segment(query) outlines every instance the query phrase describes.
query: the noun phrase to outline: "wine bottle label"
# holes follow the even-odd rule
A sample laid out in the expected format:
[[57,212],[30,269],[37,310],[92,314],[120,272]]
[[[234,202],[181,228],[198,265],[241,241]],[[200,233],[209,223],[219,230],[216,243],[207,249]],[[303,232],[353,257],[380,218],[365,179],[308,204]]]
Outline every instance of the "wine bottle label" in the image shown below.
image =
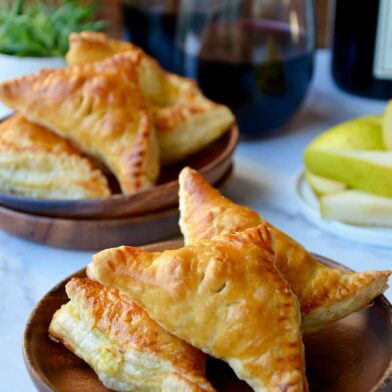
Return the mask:
[[380,4],[378,14],[378,19],[376,35],[375,52],[373,66],[373,76],[379,79],[392,79],[392,0],[380,0]]

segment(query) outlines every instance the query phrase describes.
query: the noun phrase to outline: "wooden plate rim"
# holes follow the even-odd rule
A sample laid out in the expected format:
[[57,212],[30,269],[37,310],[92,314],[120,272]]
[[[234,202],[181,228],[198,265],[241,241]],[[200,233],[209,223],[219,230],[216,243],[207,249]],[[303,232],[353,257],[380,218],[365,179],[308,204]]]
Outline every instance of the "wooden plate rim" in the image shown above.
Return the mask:
[[[34,384],[37,387],[49,392],[56,392],[55,386],[46,378],[45,374],[40,372],[35,366],[32,356],[27,344],[29,335],[31,335],[31,331],[36,313],[37,313],[46,297],[57,291],[69,281],[72,277],[85,274],[86,268],[82,268],[61,281],[49,290],[38,302],[31,313],[26,324],[23,336],[23,357],[25,365]],[[386,388],[390,386],[392,379],[392,355],[389,364],[382,377],[370,392],[386,392]],[[163,241],[140,247],[147,250],[170,249],[174,249],[183,245],[183,240],[172,240],[168,241]],[[317,254],[313,254],[319,261],[328,266],[351,272],[355,272],[353,270],[342,264]],[[374,299],[379,302],[380,305],[388,310],[389,320],[392,325],[392,305],[383,294]]]
[[[180,236],[178,224],[179,213],[178,205],[140,215],[128,215],[120,217],[98,218],[94,219],[74,218],[53,218],[21,212],[0,206],[0,229],[13,235],[30,241],[60,248],[97,251],[126,244],[137,246],[168,240]],[[232,177],[232,166],[231,161],[227,161],[229,165],[228,169],[214,186],[218,188],[222,187]]]

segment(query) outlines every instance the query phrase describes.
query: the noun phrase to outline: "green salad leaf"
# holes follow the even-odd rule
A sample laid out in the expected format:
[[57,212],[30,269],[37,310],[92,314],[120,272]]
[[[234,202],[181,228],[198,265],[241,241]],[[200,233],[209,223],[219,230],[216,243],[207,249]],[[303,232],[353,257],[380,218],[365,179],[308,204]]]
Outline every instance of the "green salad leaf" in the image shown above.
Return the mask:
[[26,57],[45,57],[64,56],[68,50],[69,46],[68,37],[71,32],[80,32],[86,30],[100,31],[106,27],[106,22],[94,20],[97,6],[96,2],[86,5],[77,0],[63,0],[59,2],[38,0],[30,1],[27,5],[25,0],[1,0],[0,5],[0,53]]

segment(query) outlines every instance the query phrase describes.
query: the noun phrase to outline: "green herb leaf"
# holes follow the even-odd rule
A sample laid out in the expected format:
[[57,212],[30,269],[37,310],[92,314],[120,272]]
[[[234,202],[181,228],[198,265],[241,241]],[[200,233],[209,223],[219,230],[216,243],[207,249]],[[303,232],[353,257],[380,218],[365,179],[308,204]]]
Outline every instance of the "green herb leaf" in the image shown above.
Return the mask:
[[78,0],[62,0],[58,6],[52,1],[37,0],[32,2],[27,6],[24,0],[2,0],[0,7],[0,52],[11,55],[41,57],[64,56],[69,48],[69,43],[68,39],[71,32],[80,32],[86,30],[102,31],[106,26],[106,22],[102,21],[94,21],[97,5],[96,1],[87,5],[82,3]]

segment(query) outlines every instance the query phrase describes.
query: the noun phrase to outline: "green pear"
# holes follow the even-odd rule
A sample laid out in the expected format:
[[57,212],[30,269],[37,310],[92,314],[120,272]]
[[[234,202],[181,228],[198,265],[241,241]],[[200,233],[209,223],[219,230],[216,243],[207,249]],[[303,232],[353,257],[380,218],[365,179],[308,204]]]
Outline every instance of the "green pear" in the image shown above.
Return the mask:
[[382,151],[344,151],[336,149],[307,149],[305,152],[305,163],[308,170],[317,175],[343,183],[349,187],[388,197],[392,197],[392,152]]
[[314,191],[319,195],[340,192],[347,188],[344,183],[336,181],[323,177],[317,175],[313,173],[306,169],[305,176],[307,181]]
[[305,163],[307,170],[318,176],[342,183],[349,187],[354,188],[392,198],[392,154],[386,150],[383,135],[382,116],[365,116],[341,124],[334,127],[317,137],[305,150]]
[[382,126],[382,116],[364,116],[342,123],[331,128],[314,139],[306,149],[321,148],[333,148],[345,150],[386,150],[383,137]]
[[384,143],[387,149],[392,150],[392,100],[390,100],[387,105],[386,109],[384,113],[383,122],[383,135]]
[[320,198],[320,209],[322,218],[326,219],[335,220],[348,223],[361,225],[384,226],[392,226],[392,199],[356,190],[347,190],[339,193],[325,195]]

